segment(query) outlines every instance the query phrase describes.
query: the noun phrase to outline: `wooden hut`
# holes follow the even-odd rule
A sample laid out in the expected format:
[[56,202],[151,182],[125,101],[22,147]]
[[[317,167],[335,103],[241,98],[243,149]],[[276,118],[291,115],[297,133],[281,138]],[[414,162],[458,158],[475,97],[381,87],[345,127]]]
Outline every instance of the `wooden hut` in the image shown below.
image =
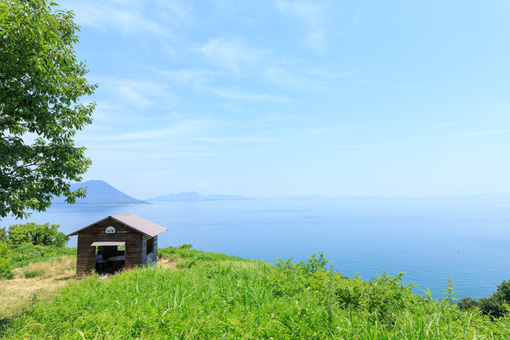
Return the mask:
[[112,273],[121,268],[131,268],[135,266],[153,264],[157,264],[157,238],[159,234],[167,230],[167,229],[135,214],[125,214],[109,216],[74,232],[66,236],[71,236],[78,235],[77,250],[77,277],[81,278],[90,273],[95,269],[102,272]]

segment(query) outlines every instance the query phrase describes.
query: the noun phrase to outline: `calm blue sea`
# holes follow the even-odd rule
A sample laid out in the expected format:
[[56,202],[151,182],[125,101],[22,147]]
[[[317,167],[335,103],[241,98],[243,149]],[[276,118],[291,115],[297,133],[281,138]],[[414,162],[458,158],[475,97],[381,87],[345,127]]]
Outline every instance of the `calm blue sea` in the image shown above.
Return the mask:
[[[492,202],[444,200],[348,199],[329,201],[307,201],[273,200],[177,202],[157,204],[122,206],[55,206],[43,213],[35,213],[27,220],[41,223],[48,222],[62,225],[60,231],[68,233],[92,223],[109,215],[135,213],[169,229],[159,237],[159,247],[175,246],[190,242],[196,249],[224,253],[250,259],[260,259],[273,263],[279,258],[284,259],[306,260],[314,253],[323,252],[335,269],[350,277],[358,273],[364,280],[382,273],[383,268],[391,276],[405,271],[404,282],[418,284],[414,291],[419,293],[429,287],[436,298],[441,297],[451,276],[459,299],[466,296],[476,298],[487,297],[495,291],[499,283],[510,278],[510,202]],[[4,226],[20,222],[12,219],[4,219],[0,224]],[[76,236],[68,244],[76,246]]]

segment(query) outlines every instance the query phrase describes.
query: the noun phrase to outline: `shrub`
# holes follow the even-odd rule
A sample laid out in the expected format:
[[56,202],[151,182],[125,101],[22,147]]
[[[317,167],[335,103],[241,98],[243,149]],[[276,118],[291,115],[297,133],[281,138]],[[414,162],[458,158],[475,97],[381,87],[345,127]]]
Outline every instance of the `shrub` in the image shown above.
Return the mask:
[[0,228],[0,242],[6,242],[7,244],[8,240],[8,233],[5,227],[4,228]]
[[503,281],[498,287],[496,294],[501,300],[508,304],[510,304],[510,280],[508,281]]
[[494,318],[499,318],[505,316],[508,311],[505,302],[494,294],[488,298],[484,298],[480,299],[479,303],[480,309],[483,314],[489,315]]
[[163,258],[172,257],[173,254],[175,254],[177,249],[173,247],[170,246],[166,248],[159,248],[158,251],[158,258]]
[[[52,246],[45,246],[28,244],[24,244],[18,247],[13,248],[4,242],[0,242],[0,279],[9,279],[13,278],[12,270],[15,268],[19,268],[24,267],[31,263],[41,262],[51,258],[63,255],[76,255],[76,249],[72,248]],[[36,273],[28,274],[30,277],[41,276]]]
[[69,238],[66,238],[64,233],[58,231],[59,225],[46,223],[46,224],[27,223],[27,224],[10,225],[8,229],[8,243],[10,243],[12,247],[17,247],[26,244],[49,246],[64,247]]
[[462,310],[479,308],[482,314],[489,315],[493,318],[498,318],[506,316],[509,314],[510,310],[509,303],[510,305],[510,280],[508,281],[503,281],[498,287],[497,291],[492,295],[488,298],[483,298],[478,301],[468,297],[463,299],[459,302],[458,307]]
[[406,310],[410,305],[414,303],[415,296],[410,292],[414,285],[405,285],[400,281],[404,274],[403,272],[393,277],[388,276],[383,270],[383,275],[379,276],[366,282],[357,277],[352,280],[345,280],[335,292],[339,306],[344,309],[353,309],[362,311],[372,319],[386,324],[393,324],[399,312]]
[[476,309],[480,307],[480,302],[472,298],[468,297],[464,298],[462,298],[457,305],[462,310],[472,310]]
[[11,254],[9,246],[4,242],[0,242],[0,279],[10,279],[14,276],[11,270],[12,268],[11,258]]
[[[26,266],[26,264],[43,261],[51,257],[63,255],[73,255],[77,252],[73,249],[65,247],[67,240],[64,233],[58,231],[59,225],[51,225],[48,223],[40,225],[33,223],[10,225],[7,230],[4,228],[0,228],[0,278],[9,279],[13,277],[12,269]],[[39,273],[28,273],[28,277],[40,276]]]

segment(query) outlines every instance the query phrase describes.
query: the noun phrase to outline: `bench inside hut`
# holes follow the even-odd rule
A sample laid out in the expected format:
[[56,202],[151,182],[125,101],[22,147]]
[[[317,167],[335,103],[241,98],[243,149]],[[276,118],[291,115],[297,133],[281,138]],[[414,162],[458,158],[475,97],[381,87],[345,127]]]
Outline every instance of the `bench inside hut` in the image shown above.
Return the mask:
[[95,271],[102,274],[107,273],[112,274],[122,268],[129,268],[157,263],[157,241],[158,235],[167,229],[135,214],[122,214],[109,216],[74,232],[66,236],[78,235],[77,264],[77,277],[80,278]]

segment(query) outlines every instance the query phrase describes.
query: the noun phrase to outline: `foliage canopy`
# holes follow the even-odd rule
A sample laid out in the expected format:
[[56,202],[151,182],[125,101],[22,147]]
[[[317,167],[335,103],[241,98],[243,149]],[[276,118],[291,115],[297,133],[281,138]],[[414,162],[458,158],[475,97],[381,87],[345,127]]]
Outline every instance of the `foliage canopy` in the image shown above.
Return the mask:
[[481,313],[485,315],[489,315],[494,318],[508,317],[510,313],[510,280],[508,281],[504,281],[499,285],[497,287],[497,291],[487,298],[482,298],[478,300],[468,297],[461,299],[458,305],[460,309],[465,310],[480,310]]
[[52,10],[53,3],[48,4],[45,0],[1,0],[0,5],[0,218],[11,214],[18,218],[29,216],[28,210],[43,211],[50,206],[52,196],[65,196],[68,203],[74,203],[75,199],[86,195],[84,190],[70,191],[71,181],[80,181],[91,162],[84,154],[85,148],[75,146],[73,138],[78,130],[91,123],[91,117],[95,104],[81,104],[77,101],[81,96],[91,95],[97,86],[88,83],[84,76],[88,72],[83,62],[77,60],[73,46],[79,41],[76,33],[80,29],[73,21],[73,13],[68,11]]

